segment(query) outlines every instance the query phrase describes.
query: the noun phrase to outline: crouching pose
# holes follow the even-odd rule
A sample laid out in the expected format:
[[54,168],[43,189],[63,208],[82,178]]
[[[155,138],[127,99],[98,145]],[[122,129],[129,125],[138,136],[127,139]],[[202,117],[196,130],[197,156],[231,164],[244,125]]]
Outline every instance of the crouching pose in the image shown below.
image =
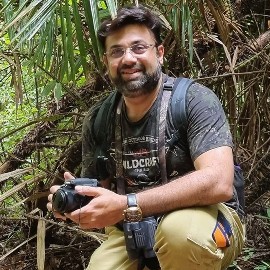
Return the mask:
[[[127,270],[148,269],[177,270],[215,270],[226,269],[239,254],[243,246],[244,238],[242,219],[243,213],[234,185],[234,166],[232,150],[233,144],[225,114],[218,99],[211,90],[193,81],[174,79],[162,73],[164,50],[161,40],[161,23],[158,16],[143,6],[137,7],[126,7],[119,9],[116,18],[102,23],[98,32],[99,39],[104,49],[103,59],[115,90],[107,99],[92,108],[84,121],[82,134],[83,146],[82,178],[98,179],[98,184],[94,186],[81,184],[74,186],[74,192],[91,197],[80,209],[65,212],[64,216],[79,224],[82,229],[104,228],[108,237],[91,256],[88,270]],[[60,186],[52,186],[47,209],[52,210],[52,197]],[[185,117],[177,117],[183,104]],[[66,181],[72,178],[70,174],[65,173]],[[177,98],[181,92],[185,92],[184,98]],[[54,214],[59,218],[59,212]]]

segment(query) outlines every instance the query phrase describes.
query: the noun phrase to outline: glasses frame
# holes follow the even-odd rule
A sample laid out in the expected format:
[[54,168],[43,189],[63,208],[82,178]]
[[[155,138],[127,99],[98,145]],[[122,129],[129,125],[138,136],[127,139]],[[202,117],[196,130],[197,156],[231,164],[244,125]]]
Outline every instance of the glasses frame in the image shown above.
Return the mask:
[[[158,46],[155,44],[148,44],[140,43],[136,43],[128,47],[120,47],[122,46],[112,48],[109,50],[118,49],[122,49],[123,54],[122,55],[118,57],[112,57],[114,56],[110,55],[110,51],[105,52],[104,55],[105,55],[111,58],[112,59],[116,59],[114,60],[120,59],[125,56],[128,51],[133,57],[138,58],[141,56],[143,56],[149,49]],[[132,48],[139,45],[147,46],[145,52],[141,53],[142,54],[138,54],[134,52],[133,52]]]

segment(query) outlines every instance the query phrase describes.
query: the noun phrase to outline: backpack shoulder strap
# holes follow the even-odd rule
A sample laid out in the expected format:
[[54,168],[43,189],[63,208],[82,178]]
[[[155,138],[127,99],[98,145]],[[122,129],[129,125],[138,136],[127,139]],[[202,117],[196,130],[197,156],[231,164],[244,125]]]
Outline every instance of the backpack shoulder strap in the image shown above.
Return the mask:
[[105,146],[106,144],[108,128],[109,121],[112,114],[114,108],[116,103],[117,105],[117,101],[121,95],[117,91],[113,91],[115,92],[110,93],[108,97],[104,100],[97,114],[94,122],[93,129],[94,134],[97,145],[101,146]]
[[171,103],[172,109],[172,113],[174,125],[179,128],[181,128],[185,130],[187,129],[187,122],[186,101],[186,95],[187,91],[190,86],[190,85],[194,83],[194,80],[186,78],[181,77],[176,79],[174,84]]
[[[172,114],[174,121],[175,126],[176,124],[177,130],[177,134],[179,129],[183,126],[187,127],[186,111],[185,104],[185,100],[187,89],[193,81],[188,79],[182,78],[175,79],[169,76],[166,81],[163,85],[163,92],[161,102],[160,112],[159,119],[159,157],[161,174],[161,178],[163,183],[167,183],[167,172],[166,168],[165,147],[165,124],[168,105],[172,93],[171,103],[172,107]],[[185,121],[184,125],[181,121]],[[173,136],[173,138],[177,136]]]

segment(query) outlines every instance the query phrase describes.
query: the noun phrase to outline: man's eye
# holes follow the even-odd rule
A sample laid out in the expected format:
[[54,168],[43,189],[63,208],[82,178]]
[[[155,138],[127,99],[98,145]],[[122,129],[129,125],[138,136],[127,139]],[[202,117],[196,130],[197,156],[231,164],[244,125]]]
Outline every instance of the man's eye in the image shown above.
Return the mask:
[[147,48],[146,45],[141,44],[137,44],[133,46],[132,47],[132,51],[135,53],[140,54],[145,52]]
[[111,50],[110,55],[113,57],[118,57],[122,56],[124,51],[123,48],[115,48]]

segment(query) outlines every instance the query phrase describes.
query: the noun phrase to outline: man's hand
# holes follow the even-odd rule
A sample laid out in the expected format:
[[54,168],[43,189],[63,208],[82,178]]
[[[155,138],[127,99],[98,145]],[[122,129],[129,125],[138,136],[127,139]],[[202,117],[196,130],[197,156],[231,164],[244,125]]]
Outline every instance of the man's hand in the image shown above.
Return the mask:
[[79,194],[89,196],[93,198],[89,203],[81,208],[74,211],[70,213],[65,213],[65,216],[70,219],[79,224],[82,229],[101,228],[111,225],[115,224],[123,219],[123,212],[126,207],[127,201],[126,196],[117,194],[104,188],[98,187],[80,186],[76,186],[75,189]]
[[[53,210],[52,203],[52,198],[54,193],[58,190],[60,186],[59,185],[55,185],[50,188],[50,193],[51,193],[48,197],[47,209],[50,211],[52,211],[55,217],[58,218],[65,220],[66,220],[66,217],[59,213]],[[70,180],[75,178],[68,172],[65,172],[64,175],[64,179],[66,180]]]
[[[86,205],[81,208],[74,211],[70,213],[66,213],[63,215],[53,210],[52,203],[52,198],[54,193],[58,190],[60,186],[56,185],[50,188],[51,193],[48,197],[48,201],[47,207],[49,211],[52,211],[55,217],[64,220],[68,218],[75,222],[79,224],[82,229],[101,228],[111,225],[115,224],[123,219],[123,212],[126,207],[127,201],[126,196],[119,195],[107,189],[99,187],[79,186],[75,187],[76,192],[82,195],[89,196],[93,199]],[[65,180],[70,180],[75,178],[69,173],[65,171],[64,176]]]

